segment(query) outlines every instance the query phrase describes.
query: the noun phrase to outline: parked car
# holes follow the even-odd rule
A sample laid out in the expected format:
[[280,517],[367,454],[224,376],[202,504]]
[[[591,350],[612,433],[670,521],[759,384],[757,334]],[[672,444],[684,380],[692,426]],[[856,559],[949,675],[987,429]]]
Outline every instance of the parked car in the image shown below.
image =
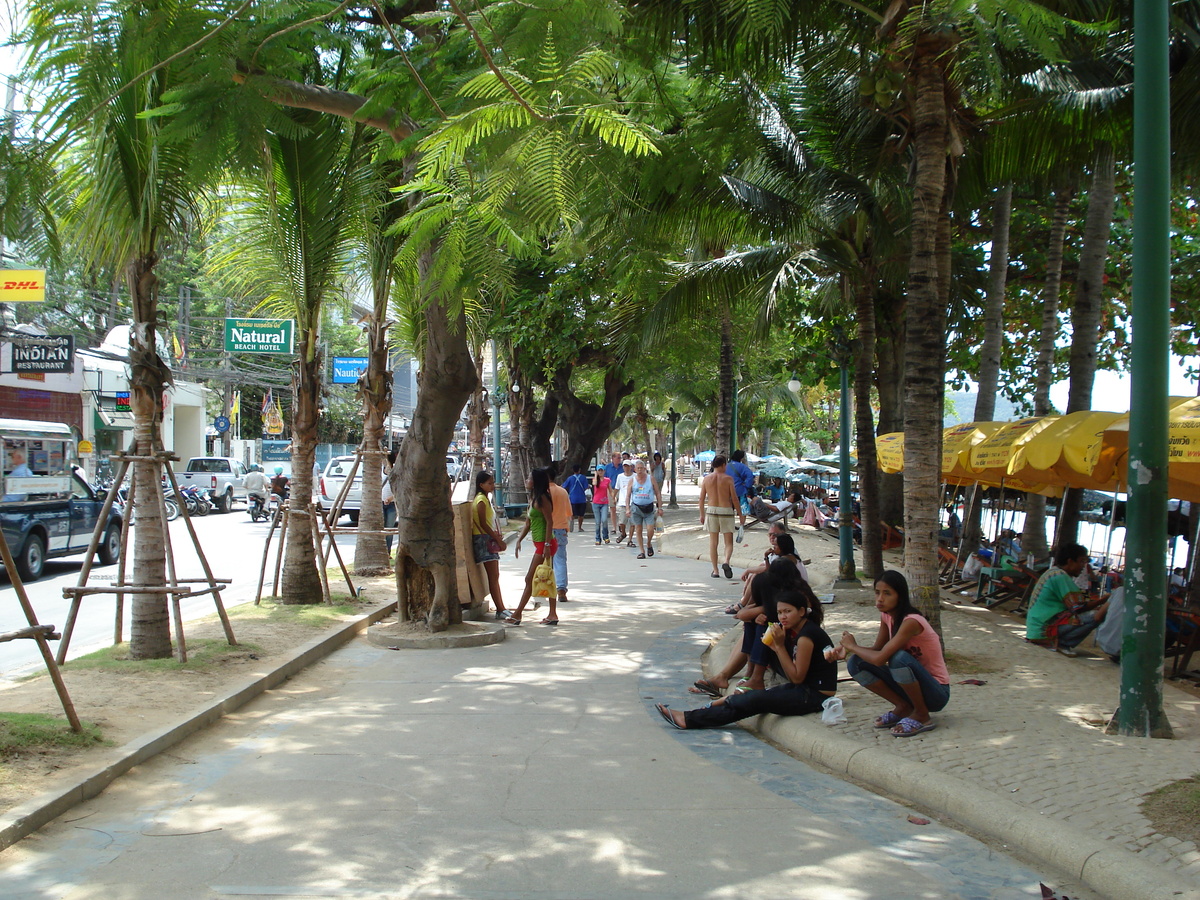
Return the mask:
[[451,482],[454,483],[464,478],[467,474],[465,464],[453,455],[447,454],[446,458],[447,472]]
[[181,488],[195,486],[206,492],[218,512],[229,512],[235,500],[245,500],[244,477],[247,471],[244,465],[238,459],[221,457],[203,457],[190,459],[184,472],[178,474],[177,479]]
[[[0,439],[3,443],[3,494],[0,500],[0,526],[12,552],[18,573],[24,581],[33,581],[41,577],[47,559],[80,554],[88,549],[106,496],[88,485],[81,471],[69,462],[76,457],[74,432],[66,424],[0,419]],[[108,514],[97,555],[102,566],[117,562],[120,548],[121,513],[114,507]]]
[[[331,509],[340,494],[346,478],[354,464],[355,457],[351,455],[333,457],[326,466],[319,480],[319,499],[324,509]],[[362,499],[362,466],[360,465],[355,473],[354,477],[341,508],[342,513],[349,516],[353,525],[357,526]]]

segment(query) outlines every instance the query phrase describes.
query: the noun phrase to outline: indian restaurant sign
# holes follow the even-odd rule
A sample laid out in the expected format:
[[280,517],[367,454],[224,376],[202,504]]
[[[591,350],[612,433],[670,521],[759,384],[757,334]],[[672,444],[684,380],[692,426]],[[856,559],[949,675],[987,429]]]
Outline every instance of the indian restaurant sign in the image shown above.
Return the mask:
[[71,373],[74,369],[74,337],[70,335],[51,335],[47,336],[14,336],[12,341],[11,365],[8,371],[19,374],[30,373]]
[[294,345],[294,320],[266,319],[244,319],[226,318],[225,323],[225,351],[233,353],[265,353],[292,354]]

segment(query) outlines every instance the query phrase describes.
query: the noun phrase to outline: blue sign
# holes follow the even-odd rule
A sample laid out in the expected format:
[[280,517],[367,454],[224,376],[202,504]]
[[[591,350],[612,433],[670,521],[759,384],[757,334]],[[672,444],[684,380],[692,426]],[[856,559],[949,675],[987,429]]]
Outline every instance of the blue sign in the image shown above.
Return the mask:
[[290,449],[291,442],[286,440],[276,440],[262,439],[262,460],[265,462],[290,462],[291,458]]
[[214,421],[214,428],[219,434],[223,434],[229,430],[231,424],[229,419],[225,416],[218,416]]
[[333,357],[332,362],[332,384],[355,384],[360,376],[368,367],[369,361],[368,357]]

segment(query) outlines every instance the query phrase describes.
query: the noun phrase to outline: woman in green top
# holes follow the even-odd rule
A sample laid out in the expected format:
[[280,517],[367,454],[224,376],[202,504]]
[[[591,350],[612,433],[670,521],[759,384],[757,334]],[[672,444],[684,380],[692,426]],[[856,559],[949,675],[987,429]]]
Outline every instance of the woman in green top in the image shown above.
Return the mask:
[[[533,469],[525,487],[530,491],[530,505],[525,524],[516,542],[514,554],[518,559],[522,539],[531,533],[535,549],[525,579],[525,585],[520,601],[514,612],[503,620],[510,625],[520,625],[522,612],[531,597],[534,572],[544,559],[552,558],[558,547],[549,524],[552,520],[552,503],[549,491],[550,479],[546,469]],[[558,625],[555,595],[549,598],[549,614],[541,624]]]

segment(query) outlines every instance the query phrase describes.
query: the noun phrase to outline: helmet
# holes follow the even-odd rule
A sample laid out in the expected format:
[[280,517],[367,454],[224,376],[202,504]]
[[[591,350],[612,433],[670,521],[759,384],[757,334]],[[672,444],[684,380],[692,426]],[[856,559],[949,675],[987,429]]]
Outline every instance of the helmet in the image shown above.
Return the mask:
[[251,472],[257,472],[261,471],[261,467],[256,464],[252,464],[250,468]]
[[276,466],[274,469],[274,475],[283,475],[283,466]]

